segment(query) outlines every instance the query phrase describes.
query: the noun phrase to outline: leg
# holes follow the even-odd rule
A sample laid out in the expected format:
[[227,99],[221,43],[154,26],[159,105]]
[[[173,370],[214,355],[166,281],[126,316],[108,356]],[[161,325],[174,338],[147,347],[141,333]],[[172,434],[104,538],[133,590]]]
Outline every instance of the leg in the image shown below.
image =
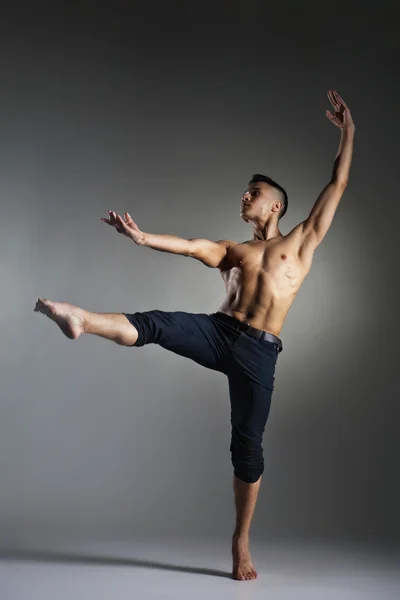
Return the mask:
[[253,516],[261,481],[261,476],[256,483],[248,483],[238,478],[234,474],[233,481],[233,485],[235,497],[236,515],[236,525],[232,540],[233,570],[233,578],[238,580],[253,579],[257,578],[257,573],[252,564],[249,549],[249,533],[251,522]]
[[258,495],[264,467],[262,440],[264,431],[270,408],[271,396],[271,389],[254,382],[244,373],[230,374],[228,378],[230,391],[232,434],[230,451],[234,470],[233,484],[235,497],[236,513],[236,524],[232,540],[233,570],[233,578],[238,580],[253,579],[257,578],[257,573],[253,566],[249,550],[249,533]]
[[39,298],[36,304],[34,311],[43,313],[58,324],[63,333],[70,339],[76,339],[83,333],[91,333],[113,341],[119,345],[128,346],[134,345],[137,339],[138,333],[134,326],[130,323],[124,315],[119,313],[93,313],[67,303],[55,302],[45,299]]

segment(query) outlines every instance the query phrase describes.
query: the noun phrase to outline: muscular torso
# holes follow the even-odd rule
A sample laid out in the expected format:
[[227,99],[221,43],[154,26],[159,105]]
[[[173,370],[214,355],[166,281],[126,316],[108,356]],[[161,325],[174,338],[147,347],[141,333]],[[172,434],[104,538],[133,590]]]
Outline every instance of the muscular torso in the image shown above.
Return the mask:
[[312,259],[312,253],[302,242],[301,229],[298,225],[289,235],[276,237],[266,241],[251,241],[240,243],[233,242],[229,246],[226,257],[220,267],[221,275],[225,283],[227,295],[219,310],[259,329],[267,331],[279,336],[286,316],[298,291],[311,267]]

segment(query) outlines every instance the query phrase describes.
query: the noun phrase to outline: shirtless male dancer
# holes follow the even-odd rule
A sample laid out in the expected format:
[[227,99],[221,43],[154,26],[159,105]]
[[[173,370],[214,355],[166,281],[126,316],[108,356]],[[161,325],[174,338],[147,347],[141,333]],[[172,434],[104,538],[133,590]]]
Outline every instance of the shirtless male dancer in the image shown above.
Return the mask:
[[127,212],[123,217],[109,210],[109,219],[100,219],[139,245],[196,259],[209,267],[218,268],[225,283],[227,295],[218,312],[212,314],[177,312],[153,311],[130,313],[94,313],[72,305],[39,298],[34,309],[44,314],[57,323],[67,338],[76,339],[83,333],[92,333],[128,347],[153,343],[194,361],[207,368],[224,373],[228,378],[230,398],[232,432],[230,449],[233,468],[233,483],[236,513],[236,526],[232,537],[233,579],[248,580],[258,577],[249,553],[249,532],[264,467],[262,441],[274,387],[274,373],[278,355],[283,346],[279,336],[285,318],[300,287],[311,268],[314,252],[328,231],[348,181],[353,149],[355,127],[348,107],[335,90],[328,90],[328,97],[334,109],[334,115],[328,109],[325,116],[341,130],[341,138],[330,181],[320,194],[307,218],[285,236],[279,231],[278,222],[287,210],[287,196],[284,189],[267,176],[254,175],[241,199],[241,218],[252,225],[253,239],[240,243],[229,240],[213,241],[195,238],[186,240],[175,236],[143,233]]

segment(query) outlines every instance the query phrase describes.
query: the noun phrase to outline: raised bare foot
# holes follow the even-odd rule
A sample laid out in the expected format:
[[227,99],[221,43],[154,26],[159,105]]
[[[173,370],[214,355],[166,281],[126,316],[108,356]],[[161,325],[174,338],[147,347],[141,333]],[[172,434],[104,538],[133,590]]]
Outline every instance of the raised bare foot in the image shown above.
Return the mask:
[[42,298],[38,298],[34,311],[42,313],[57,323],[57,324],[66,336],[71,339],[77,339],[84,331],[84,313],[83,309],[67,303],[55,302]]
[[252,564],[249,549],[248,537],[241,538],[233,535],[232,542],[233,569],[232,573],[233,579],[240,580],[251,580],[257,578],[257,573]]

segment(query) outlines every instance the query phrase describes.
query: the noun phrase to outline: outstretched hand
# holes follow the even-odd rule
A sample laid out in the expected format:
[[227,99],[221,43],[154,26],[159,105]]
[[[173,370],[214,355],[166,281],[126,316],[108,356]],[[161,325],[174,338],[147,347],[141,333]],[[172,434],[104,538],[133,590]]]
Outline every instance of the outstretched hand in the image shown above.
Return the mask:
[[138,245],[143,245],[143,232],[139,229],[137,225],[132,219],[129,213],[125,212],[124,215],[124,219],[118,214],[109,210],[108,212],[110,219],[103,218],[100,220],[115,228],[117,232],[122,234],[131,239]]
[[338,93],[334,90],[329,90],[327,94],[330,101],[332,105],[335,110],[335,114],[332,114],[330,110],[326,110],[326,115],[331,122],[335,125],[341,129],[349,127],[354,124],[350,111],[349,107],[345,103]]

